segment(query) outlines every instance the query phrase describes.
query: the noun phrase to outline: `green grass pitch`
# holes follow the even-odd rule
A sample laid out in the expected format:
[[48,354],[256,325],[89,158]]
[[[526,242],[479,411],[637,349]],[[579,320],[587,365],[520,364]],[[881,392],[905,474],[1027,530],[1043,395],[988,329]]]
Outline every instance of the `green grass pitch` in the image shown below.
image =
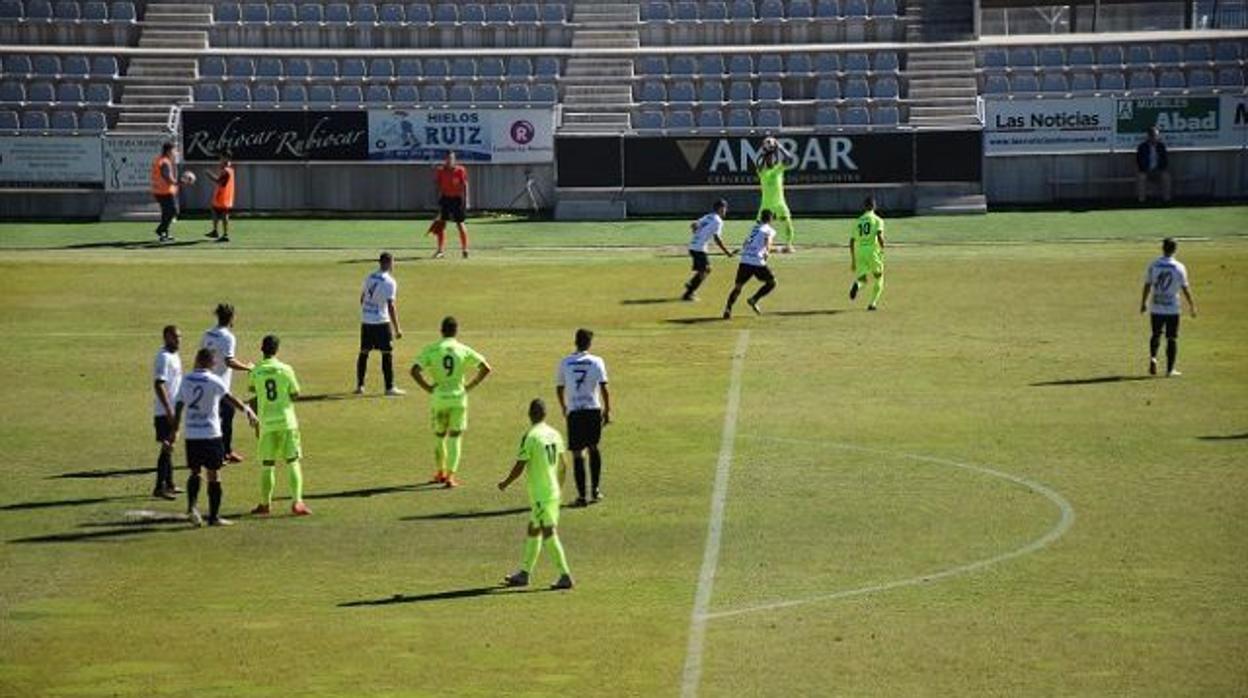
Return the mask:
[[[799,220],[799,254],[774,258],[779,286],[757,318],[741,302],[733,322],[717,321],[735,266],[719,257],[697,304],[673,302],[687,273],[685,220],[595,224],[473,220],[475,256],[431,261],[423,221],[237,220],[230,248],[203,242],[204,220],[177,223],[178,245],[154,249],[149,224],[0,224],[0,311],[4,398],[0,412],[0,696],[677,696],[961,696],[1224,696],[1248,694],[1248,207],[889,219],[888,285],[878,314],[848,300],[847,219]],[[300,406],[310,518],[242,519],[230,530],[134,520],[131,511],[180,512],[183,504],[151,500],[150,364],[164,323],[182,327],[184,365],[221,300],[235,303],[241,358],[255,359],[262,334],[277,333],[309,396]],[[565,512],[560,529],[579,588],[567,593],[492,590],[519,563],[525,518],[523,488],[499,494],[494,485],[510,467],[530,397],[553,398],[552,374],[578,326],[592,327],[611,372],[616,422],[604,433],[604,504]],[[401,373],[446,313],[460,318],[463,339],[488,356],[496,372],[474,395],[458,491],[415,488],[433,472],[425,400],[405,378],[406,398],[381,399],[378,358],[372,358],[369,396],[353,397],[359,286],[381,248],[396,252],[404,337],[396,350]],[[1137,313],[1143,269],[1165,235],[1178,235],[1201,315],[1183,319],[1179,379],[1146,379],[1146,320]],[[731,388],[740,395],[698,682],[691,688],[684,673]],[[224,470],[226,514],[246,513],[258,498],[257,465],[251,460]],[[726,237],[739,245],[749,224],[730,219]],[[544,556],[535,578],[544,587],[556,574]],[[744,341],[739,382],[733,383],[734,348]]]

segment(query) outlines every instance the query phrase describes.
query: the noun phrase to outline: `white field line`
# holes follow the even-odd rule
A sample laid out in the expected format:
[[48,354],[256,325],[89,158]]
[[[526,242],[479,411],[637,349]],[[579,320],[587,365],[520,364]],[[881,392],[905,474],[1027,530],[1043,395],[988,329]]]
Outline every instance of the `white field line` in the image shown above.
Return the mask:
[[952,467],[1001,479],[1021,486],[1045,497],[1059,509],[1060,516],[1053,526],[1040,537],[1016,549],[990,557],[908,578],[802,598],[761,604],[706,614],[704,620],[725,618],[871,594],[899,588],[935,582],[976,571],[1039,551],[1062,537],[1074,523],[1075,513],[1071,504],[1059,493],[1044,485],[1022,477],[990,468],[936,457],[884,450],[828,441],[756,436],[748,438],[771,441],[815,445],[865,453],[892,456]]
[[704,552],[691,618],[688,642],[682,680],[681,695],[686,698],[696,696],[700,681],[707,621],[719,556],[724,514],[740,404],[742,376],[749,342],[749,329],[739,332],[734,352],[720,448],[711,497],[710,515]]

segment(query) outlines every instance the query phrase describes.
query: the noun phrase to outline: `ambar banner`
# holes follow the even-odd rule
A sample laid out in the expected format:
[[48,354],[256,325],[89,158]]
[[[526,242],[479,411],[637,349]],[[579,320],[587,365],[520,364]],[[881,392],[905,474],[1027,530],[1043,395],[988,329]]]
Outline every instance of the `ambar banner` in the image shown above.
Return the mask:
[[231,151],[235,160],[249,162],[368,160],[368,112],[362,110],[342,111],[211,111],[187,110],[182,113],[182,157],[189,162],[215,160],[223,150]]
[[[718,185],[757,185],[754,164],[761,150],[762,137],[724,137],[702,138],[644,137],[624,139],[624,180],[627,187],[652,187]],[[884,134],[811,134],[779,138],[780,142],[794,157],[787,163],[786,184],[908,183],[912,181],[914,172],[912,135],[903,133]],[[561,176],[560,186],[566,186]]]
[[503,164],[524,163],[548,163],[554,159],[554,112],[550,109],[509,109],[479,110],[431,109],[427,110],[369,110],[368,115],[369,142],[368,157],[373,160],[416,162],[438,162],[445,158],[447,152],[454,151],[459,160],[467,162]]
[[98,135],[85,136],[4,136],[0,137],[0,186],[16,187],[103,188],[102,150],[101,139]]

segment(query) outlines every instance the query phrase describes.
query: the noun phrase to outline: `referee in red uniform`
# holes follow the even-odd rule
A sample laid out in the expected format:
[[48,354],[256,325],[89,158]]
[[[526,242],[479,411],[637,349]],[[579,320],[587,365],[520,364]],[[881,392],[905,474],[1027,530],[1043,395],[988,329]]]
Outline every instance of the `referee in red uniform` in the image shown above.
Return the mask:
[[452,221],[457,225],[463,258],[469,257],[468,237],[465,221],[467,205],[468,187],[468,178],[466,168],[458,164],[453,151],[448,151],[443,163],[435,167],[435,175],[439,198],[439,215],[432,223],[428,232],[436,237],[437,248],[433,258],[443,258],[445,249],[445,228],[447,221]]

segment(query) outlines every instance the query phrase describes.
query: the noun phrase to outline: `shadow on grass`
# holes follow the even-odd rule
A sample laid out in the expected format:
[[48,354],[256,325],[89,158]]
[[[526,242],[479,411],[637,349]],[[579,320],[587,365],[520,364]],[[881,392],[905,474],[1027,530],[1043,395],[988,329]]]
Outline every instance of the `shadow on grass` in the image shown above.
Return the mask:
[[[846,312],[838,309],[812,309],[808,310],[795,310],[765,311],[760,318],[774,317],[785,318],[821,316],[829,316]],[[670,318],[663,321],[672,324],[693,325],[717,322],[724,322],[723,316],[704,316],[702,317],[678,318]],[[736,312],[740,318],[754,317],[754,313],[747,308]]]
[[668,297],[664,298],[652,298],[630,299],[625,299],[620,301],[620,305],[653,305],[679,303],[684,302],[678,297]]
[[406,492],[420,492],[444,489],[440,483],[427,482],[413,485],[388,486],[336,492],[307,494],[304,498],[308,500],[334,499],[341,498],[365,498],[382,495]]
[[388,598],[359,600],[340,603],[337,607],[344,608],[381,606],[452,600],[497,595],[510,595],[554,591],[546,587],[527,588],[517,589],[505,587],[501,585],[494,585],[414,595],[397,594]]
[[511,516],[529,512],[528,508],[519,507],[507,509],[461,512],[447,512],[436,514],[429,514],[401,517],[400,521],[429,521],[479,519]]
[[1248,432],[1244,432],[1246,433],[1222,435],[1206,435],[1197,437],[1198,440],[1207,441],[1218,441],[1241,440],[1248,439]]
[[[371,257],[369,258],[356,258],[341,260],[338,261],[339,264],[349,264],[353,265],[360,264],[378,264],[378,257]],[[414,255],[410,256],[394,256],[394,262],[409,262],[430,261],[433,257],[422,255]]]
[[[102,469],[77,471],[48,476],[44,479],[102,479],[127,476],[150,475],[155,473],[155,467],[147,468],[117,469]],[[174,470],[187,470],[186,466],[177,466]]]
[[1133,376],[1117,375],[1047,381],[1031,383],[1031,387],[1071,386],[1086,385],[1105,384],[1109,383],[1143,381],[1153,379],[1149,376],[1137,375]]
[[30,502],[17,503],[0,506],[0,511],[34,510],[39,509],[91,505],[112,502],[135,500],[145,498],[141,495],[126,495],[128,496],[104,497]]
[[55,247],[37,248],[47,250],[75,250],[98,249],[112,249],[133,250],[193,246],[202,244],[201,240],[187,240],[168,242],[163,243],[155,240],[108,241],[85,243],[78,243]]
[[366,393],[361,395],[357,395],[352,392],[339,392],[337,393],[301,394],[297,398],[296,402],[314,402],[335,401],[351,399],[376,399],[386,397],[382,393]]

